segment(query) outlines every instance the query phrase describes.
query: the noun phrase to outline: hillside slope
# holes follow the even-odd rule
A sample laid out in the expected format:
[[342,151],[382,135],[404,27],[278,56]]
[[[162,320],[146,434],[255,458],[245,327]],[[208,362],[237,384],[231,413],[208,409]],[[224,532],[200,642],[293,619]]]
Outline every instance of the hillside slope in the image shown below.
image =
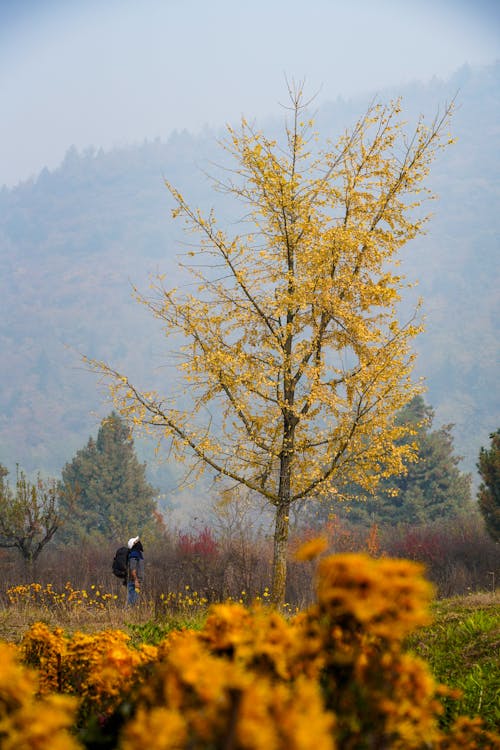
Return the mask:
[[[163,185],[163,174],[195,205],[208,206],[213,202],[224,212],[229,210],[211,190],[203,171],[211,161],[221,161],[215,133],[194,134],[176,132],[165,142],[159,140],[109,152],[70,150],[58,170],[42,172],[37,179],[0,192],[0,340],[3,367],[0,383],[0,461],[12,469],[17,461],[28,471],[56,473],[97,428],[99,418],[109,411],[95,377],[82,366],[79,352],[107,360],[144,384],[165,388],[172,376],[172,364],[166,355],[159,328],[132,298],[131,282],[146,289],[148,274],[159,269],[166,274],[168,286],[180,281],[176,256],[185,249],[169,215],[168,195]],[[429,118],[458,91],[453,133],[459,141],[440,158],[432,173],[431,185],[440,195],[427,235],[413,242],[403,253],[403,268],[411,279],[419,279],[427,322],[426,332],[418,339],[418,374],[426,377],[429,390],[426,399],[436,410],[436,424],[454,422],[457,451],[466,457],[462,468],[474,471],[477,454],[499,422],[498,369],[498,295],[500,115],[500,63],[481,70],[462,69],[449,81],[410,86],[402,92],[381,92],[381,100],[400,93],[410,120],[423,111]],[[316,117],[320,134],[335,137],[364,110],[370,97],[322,106]],[[409,315],[416,298],[412,293],[405,302],[403,314]]]

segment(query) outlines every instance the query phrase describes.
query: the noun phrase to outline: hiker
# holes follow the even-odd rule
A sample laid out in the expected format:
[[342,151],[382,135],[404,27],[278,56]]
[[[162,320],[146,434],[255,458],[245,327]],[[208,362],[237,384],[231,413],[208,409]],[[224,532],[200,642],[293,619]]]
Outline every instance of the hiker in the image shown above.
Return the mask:
[[144,567],[143,546],[140,540],[139,536],[129,539],[127,546],[129,550],[128,559],[127,582],[127,604],[133,606],[138,602],[140,591],[143,583],[144,575]]

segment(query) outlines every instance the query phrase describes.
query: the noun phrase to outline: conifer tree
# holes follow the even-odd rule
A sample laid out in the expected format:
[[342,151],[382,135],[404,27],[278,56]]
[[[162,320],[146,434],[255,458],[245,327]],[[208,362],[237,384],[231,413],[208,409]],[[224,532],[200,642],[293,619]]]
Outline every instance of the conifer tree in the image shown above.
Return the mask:
[[374,496],[366,496],[361,487],[350,487],[350,494],[358,498],[362,497],[362,502],[347,503],[347,516],[352,522],[392,524],[423,524],[454,515],[471,506],[471,476],[459,470],[460,457],[455,454],[452,432],[453,424],[443,425],[437,429],[433,429],[434,411],[419,394],[397,414],[397,422],[409,428],[409,432],[400,442],[415,445],[416,454],[404,462],[404,472],[381,480]]
[[404,281],[395,266],[399,249],[422,230],[426,216],[414,210],[428,193],[423,184],[434,156],[450,139],[446,132],[450,109],[429,125],[422,119],[411,133],[405,133],[400,102],[374,106],[336,142],[319,146],[302,89],[290,87],[289,117],[281,143],[269,138],[243,118],[240,129],[229,128],[225,147],[235,165],[215,185],[240,202],[239,234],[227,233],[217,222],[213,213],[205,214],[190,205],[173,185],[166,183],[175,204],[174,212],[200,240],[188,256],[195,283],[184,290],[165,289],[161,273],[153,287],[158,294],[141,298],[168,334],[184,338],[179,369],[185,381],[182,409],[171,388],[165,395],[146,391],[104,362],[92,362],[96,369],[109,378],[117,410],[132,423],[166,440],[178,460],[193,459],[195,464],[261,495],[274,510],[273,601],[280,606],[285,600],[288,537],[291,507],[305,498],[328,495],[352,479],[369,490],[383,477],[398,472],[412,448],[399,440],[406,430],[395,422],[396,412],[420,390],[411,381],[412,361],[411,342],[420,329],[413,321],[398,321],[397,307]]
[[487,531],[494,541],[500,541],[500,429],[490,435],[491,444],[489,449],[482,447],[479,454],[478,468],[482,481],[478,493],[479,507],[485,522]]
[[154,499],[155,489],[146,481],[145,466],[138,461],[129,429],[119,415],[113,412],[101,422],[96,441],[91,436],[86,446],[77,452],[72,461],[66,464],[62,472],[62,484],[63,496],[75,496],[70,514],[61,532],[62,541],[80,541],[87,538],[122,541],[130,536],[142,535],[153,527],[153,513],[156,508]]

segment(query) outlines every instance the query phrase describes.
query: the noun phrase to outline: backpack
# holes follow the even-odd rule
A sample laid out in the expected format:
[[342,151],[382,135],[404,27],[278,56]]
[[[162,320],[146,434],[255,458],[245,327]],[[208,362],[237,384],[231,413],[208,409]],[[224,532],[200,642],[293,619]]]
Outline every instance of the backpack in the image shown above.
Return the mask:
[[121,546],[123,547],[118,548],[115,554],[112,565],[112,571],[115,576],[122,579],[124,583],[126,582],[128,565],[129,551],[128,547]]

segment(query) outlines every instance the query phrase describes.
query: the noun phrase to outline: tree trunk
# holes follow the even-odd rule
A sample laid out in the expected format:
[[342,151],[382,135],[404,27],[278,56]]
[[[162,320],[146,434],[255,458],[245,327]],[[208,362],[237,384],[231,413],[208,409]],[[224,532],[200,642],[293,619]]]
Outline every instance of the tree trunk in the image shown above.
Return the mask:
[[35,581],[35,568],[33,556],[30,554],[26,555],[23,551],[23,571],[24,583],[31,583]]
[[282,608],[285,603],[287,568],[287,553],[289,529],[289,502],[280,504],[276,508],[274,542],[274,549],[271,598],[276,607]]
[[[292,459],[294,444],[295,427],[297,423],[296,417],[287,410],[284,416],[284,426],[283,445],[280,458],[280,469],[278,495],[275,518],[274,549],[271,599],[275,606],[281,609],[285,604],[287,569],[287,554],[289,531],[289,515],[290,511]],[[293,404],[294,397],[292,385],[287,385],[285,389],[285,396],[288,404]],[[286,380],[291,384],[291,375]],[[291,347],[291,337],[288,343]]]

